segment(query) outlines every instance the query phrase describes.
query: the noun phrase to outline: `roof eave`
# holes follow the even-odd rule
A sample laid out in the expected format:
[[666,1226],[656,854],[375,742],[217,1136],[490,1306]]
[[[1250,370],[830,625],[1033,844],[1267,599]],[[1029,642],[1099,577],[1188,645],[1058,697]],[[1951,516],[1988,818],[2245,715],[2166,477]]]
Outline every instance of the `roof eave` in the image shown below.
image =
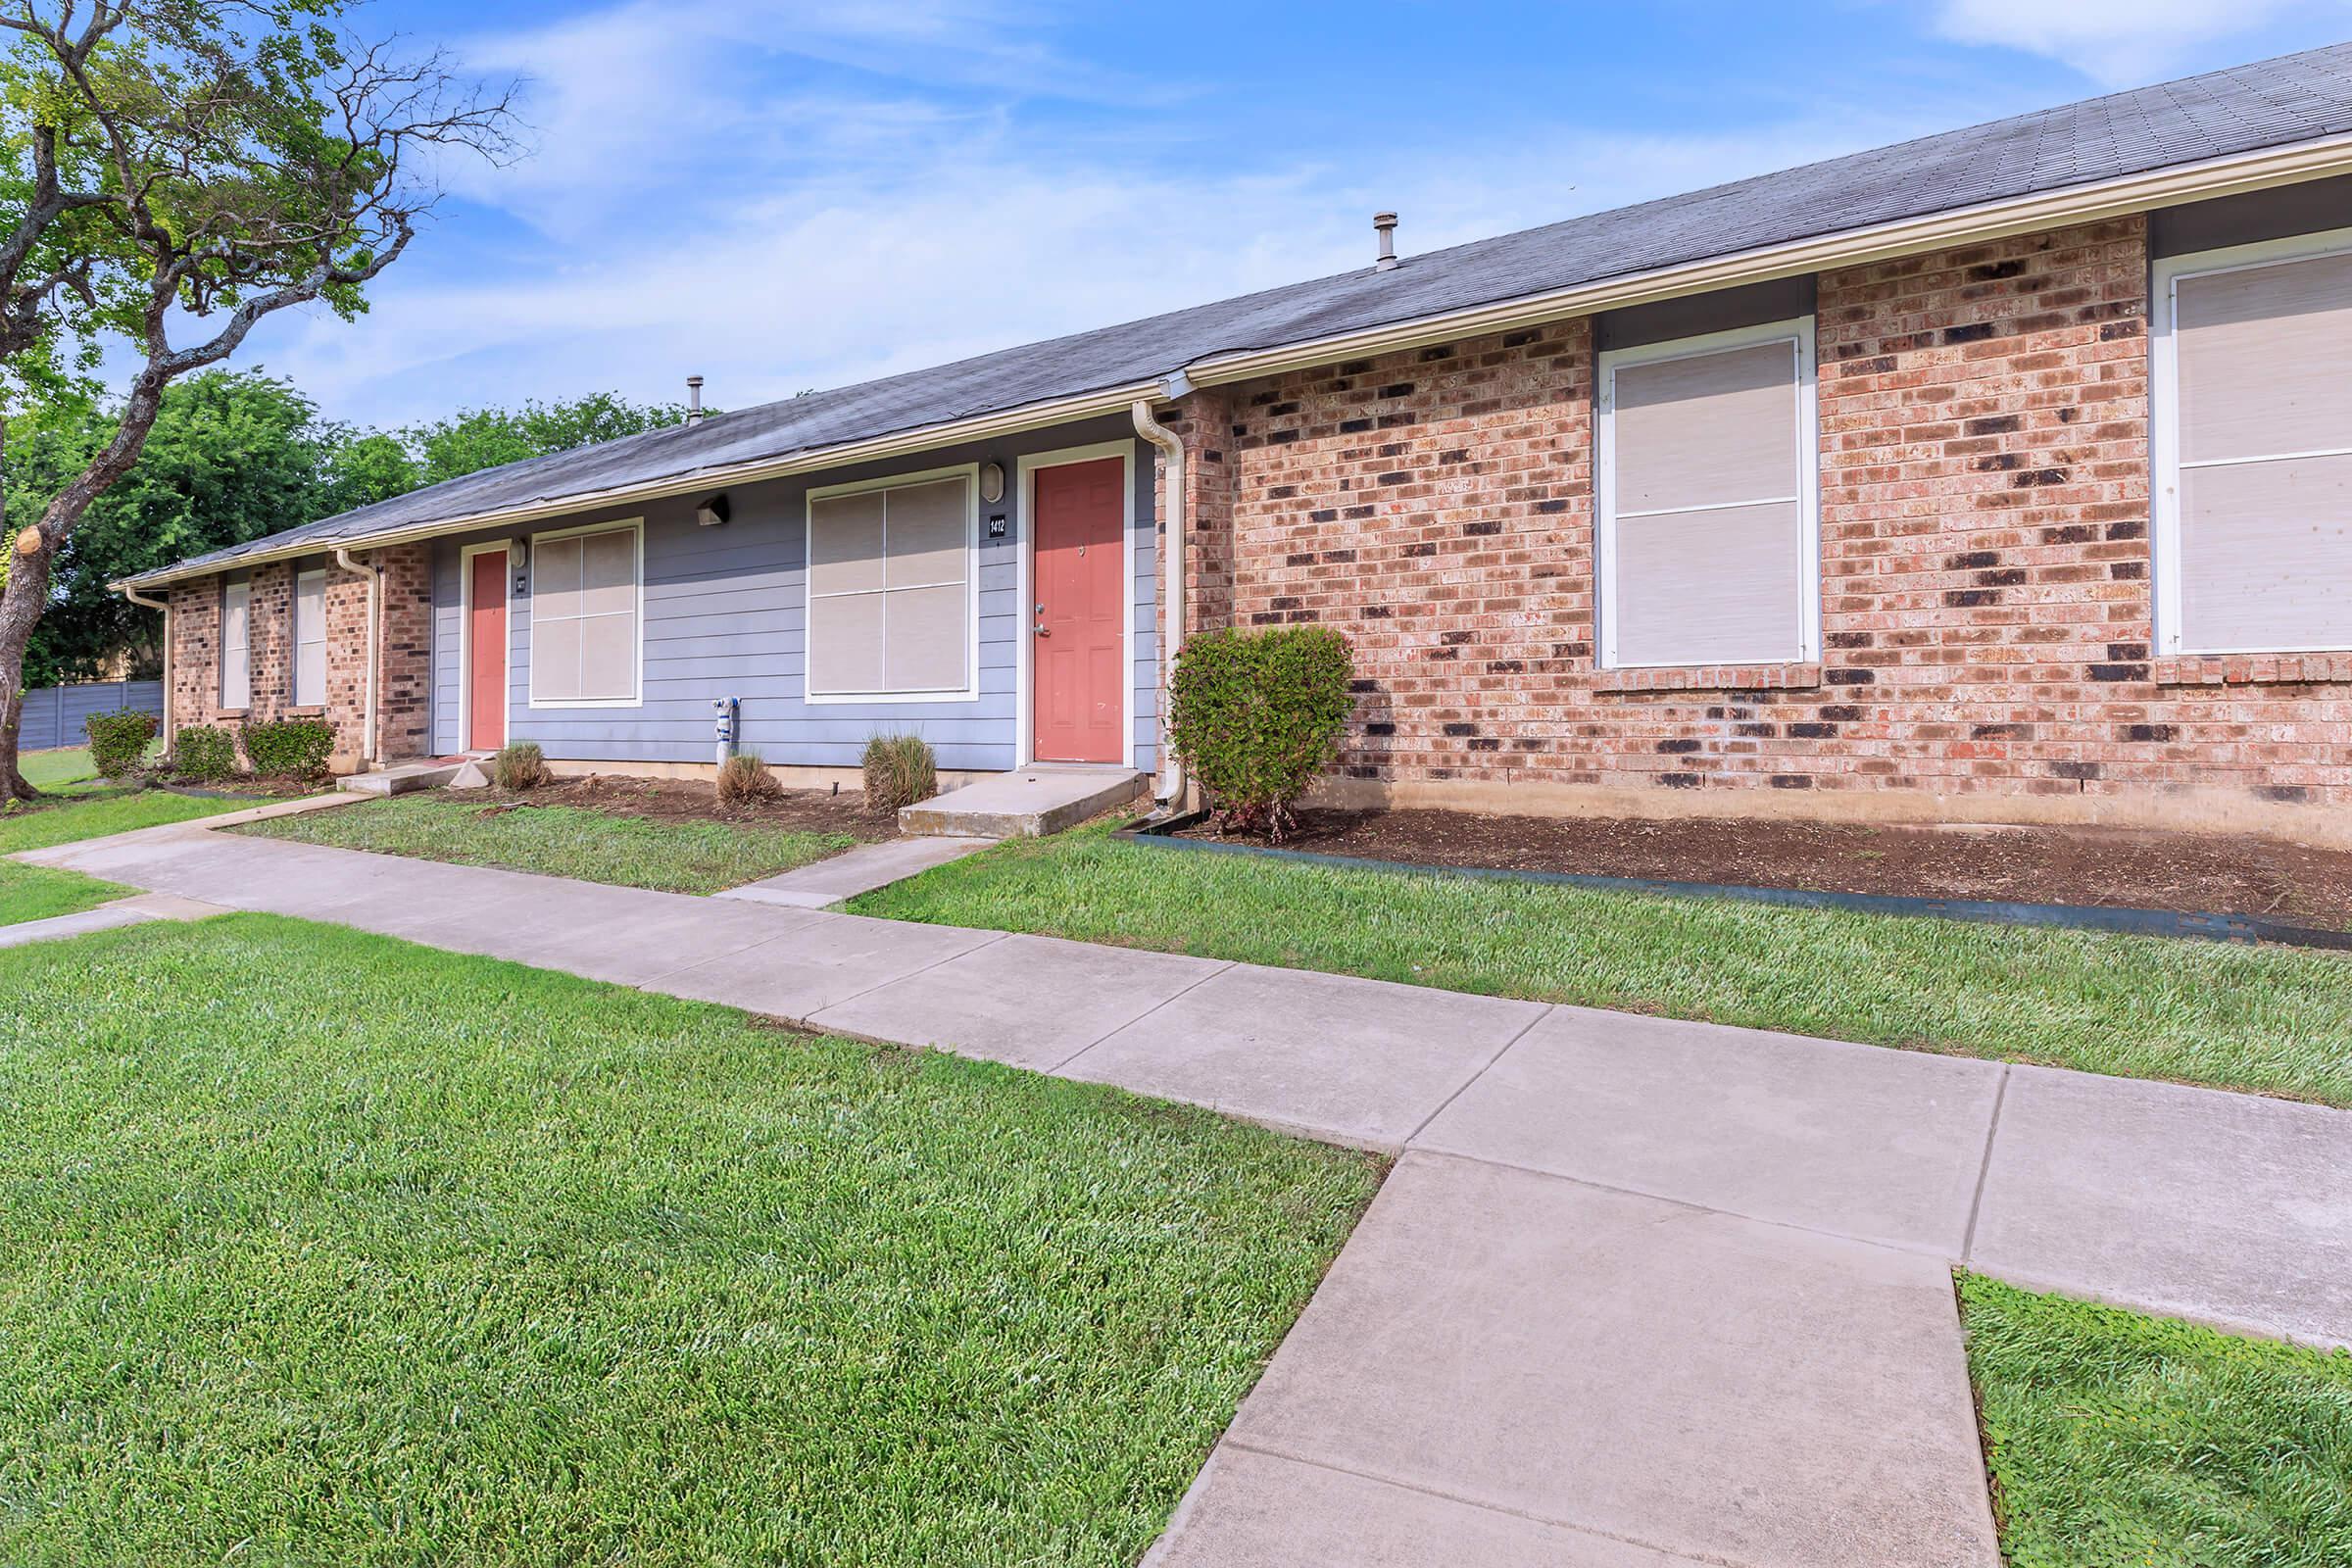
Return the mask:
[[2337,135],[2186,164],[1788,242],[1314,339],[1207,356],[1147,380],[778,457],[329,541],[310,541],[193,567],[175,566],[123,579],[111,588],[152,587],[340,548],[380,548],[458,533],[870,461],[1122,411],[1138,399],[1164,400],[1177,388],[1219,386],[1369,354],[1390,352],[1709,291],[2126,215],[2191,200],[2212,200],[2352,172],[2352,135]]
[[1389,352],[1758,282],[1853,266],[2131,214],[2190,200],[2211,200],[2352,172],[2352,134],[2182,165],[1748,250],[1377,327],[1264,348],[1204,357],[1184,368],[1198,386],[1223,385],[1372,353]]

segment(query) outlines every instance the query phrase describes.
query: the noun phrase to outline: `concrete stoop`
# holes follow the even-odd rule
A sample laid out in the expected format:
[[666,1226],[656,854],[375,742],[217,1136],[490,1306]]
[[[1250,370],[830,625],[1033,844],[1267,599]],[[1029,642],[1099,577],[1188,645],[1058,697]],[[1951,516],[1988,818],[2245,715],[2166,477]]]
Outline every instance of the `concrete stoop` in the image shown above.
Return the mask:
[[384,797],[449,785],[465,770],[474,765],[471,758],[432,759],[391,764],[371,772],[350,775],[338,780],[337,787],[344,792]]
[[1149,776],[1123,768],[1035,765],[998,775],[901,809],[900,832],[908,836],[952,836],[992,839],[1046,836],[1136,800],[1149,790]]

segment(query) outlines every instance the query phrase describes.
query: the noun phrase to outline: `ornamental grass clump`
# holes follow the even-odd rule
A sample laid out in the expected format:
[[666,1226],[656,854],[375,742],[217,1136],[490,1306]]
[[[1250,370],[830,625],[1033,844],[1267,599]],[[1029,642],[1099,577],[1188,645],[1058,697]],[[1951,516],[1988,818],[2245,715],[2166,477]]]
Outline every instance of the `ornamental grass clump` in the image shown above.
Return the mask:
[[891,811],[918,803],[937,793],[937,761],[930,746],[916,734],[874,735],[867,744],[862,759],[863,784],[867,808],[876,812]]
[[745,750],[732,753],[716,772],[716,795],[721,804],[748,805],[774,798],[781,793],[781,785],[769,770],[757,751]]
[[1279,843],[1296,824],[1295,805],[1334,758],[1352,705],[1352,653],[1345,637],[1327,626],[1298,625],[1252,630],[1215,629],[1189,638],[1179,654],[1171,686],[1169,732],[1172,748],[1200,787],[1220,832],[1259,833]]
[[506,746],[491,759],[490,768],[491,780],[499,789],[512,793],[524,792],[544,784],[549,776],[541,748],[536,743],[522,742]]

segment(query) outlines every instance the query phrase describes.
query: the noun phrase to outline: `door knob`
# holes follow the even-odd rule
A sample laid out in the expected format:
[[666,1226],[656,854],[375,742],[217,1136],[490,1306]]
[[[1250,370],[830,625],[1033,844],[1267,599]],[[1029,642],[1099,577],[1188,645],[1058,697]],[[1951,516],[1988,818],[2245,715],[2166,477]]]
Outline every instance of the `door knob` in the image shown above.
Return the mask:
[[1050,629],[1043,625],[1039,625],[1034,628],[1037,636],[1042,637],[1050,637],[1051,633]]

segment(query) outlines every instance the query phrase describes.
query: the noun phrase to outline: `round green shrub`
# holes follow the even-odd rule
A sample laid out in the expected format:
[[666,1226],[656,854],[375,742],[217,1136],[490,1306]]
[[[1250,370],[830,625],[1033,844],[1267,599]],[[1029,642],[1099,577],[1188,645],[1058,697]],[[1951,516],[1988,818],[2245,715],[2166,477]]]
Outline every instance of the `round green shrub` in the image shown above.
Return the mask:
[[231,778],[237,771],[236,739],[228,729],[209,726],[187,726],[175,732],[172,751],[169,765],[174,775],[202,782],[215,782]]
[[1172,748],[1203,792],[1222,831],[1261,832],[1277,842],[1295,825],[1294,805],[1334,758],[1353,703],[1351,651],[1346,638],[1331,627],[1296,624],[1259,630],[1218,629],[1194,635],[1181,648],[1171,683],[1169,731]]
[[270,778],[314,779],[324,777],[336,737],[332,726],[321,719],[289,719],[247,723],[240,730],[245,754],[256,773]]
[[160,720],[154,714],[126,710],[110,713],[91,713],[84,722],[93,766],[105,777],[117,780],[137,770],[160,727]]

